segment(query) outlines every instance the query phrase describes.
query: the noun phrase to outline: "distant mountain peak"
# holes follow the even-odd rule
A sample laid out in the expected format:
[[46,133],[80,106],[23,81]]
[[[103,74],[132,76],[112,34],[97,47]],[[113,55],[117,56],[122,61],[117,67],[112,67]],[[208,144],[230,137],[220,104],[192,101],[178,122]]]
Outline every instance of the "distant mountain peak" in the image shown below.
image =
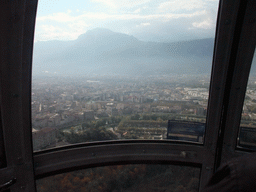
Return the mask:
[[92,39],[90,38],[97,39],[104,38],[114,36],[119,37],[117,36],[124,38],[132,38],[134,40],[138,40],[133,36],[131,36],[126,34],[114,32],[108,29],[104,28],[96,28],[89,30],[85,33],[80,35],[77,40],[81,41],[82,40],[88,39],[88,38]]
[[90,30],[89,30],[84,34],[80,35],[82,36],[84,35],[87,36],[85,35],[89,36],[88,35],[92,36],[90,35],[99,36],[107,36],[115,34],[116,33],[108,29],[104,28],[95,28]]
[[81,40],[89,38],[97,38],[110,36],[116,34],[118,34],[108,29],[102,28],[96,28],[94,29],[88,30],[86,33],[82,34],[78,37],[78,40]]
[[79,36],[77,40],[76,41],[76,46],[86,46],[99,47],[103,48],[104,46],[106,47],[113,48],[117,46],[117,45],[122,46],[123,46],[134,43],[135,42],[139,42],[139,40],[133,36],[128,35],[126,34],[114,32],[108,29],[102,28],[94,28],[96,29],[89,30],[85,33]]

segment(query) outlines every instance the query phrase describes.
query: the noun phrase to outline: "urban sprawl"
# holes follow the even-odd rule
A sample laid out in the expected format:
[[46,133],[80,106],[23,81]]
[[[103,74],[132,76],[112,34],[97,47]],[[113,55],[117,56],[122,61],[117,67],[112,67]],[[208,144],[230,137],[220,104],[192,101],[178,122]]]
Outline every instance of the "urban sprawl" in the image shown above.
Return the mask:
[[[33,142],[34,150],[38,150],[75,143],[90,141],[121,139],[167,139],[167,121],[170,120],[199,122],[205,122],[206,113],[208,101],[209,83],[210,75],[175,75],[173,76],[150,76],[146,78],[138,77],[129,78],[121,77],[98,77],[82,78],[76,77],[70,78],[47,76],[49,77],[38,77],[33,79],[32,88],[32,122]],[[254,89],[248,89],[243,114],[243,118],[253,118],[255,114],[253,110],[256,95]]]

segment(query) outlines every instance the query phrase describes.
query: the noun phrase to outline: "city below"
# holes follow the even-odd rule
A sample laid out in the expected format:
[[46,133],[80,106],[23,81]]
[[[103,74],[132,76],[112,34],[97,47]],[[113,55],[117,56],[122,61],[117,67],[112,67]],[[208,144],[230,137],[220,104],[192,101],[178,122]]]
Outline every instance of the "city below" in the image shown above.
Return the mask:
[[[85,142],[124,139],[169,139],[198,142],[203,143],[207,107],[208,101],[209,83],[210,75],[205,74],[203,75],[177,75],[149,76],[148,78],[134,77],[133,78],[100,76],[96,77],[71,77],[67,78],[56,76],[34,77],[32,85],[32,120],[33,144],[34,150],[39,150],[71,144]],[[250,98],[256,97],[254,90],[248,90],[250,103],[245,108],[242,118],[247,120],[255,114],[249,109],[254,101]],[[172,121],[171,126],[168,126],[168,120]]]

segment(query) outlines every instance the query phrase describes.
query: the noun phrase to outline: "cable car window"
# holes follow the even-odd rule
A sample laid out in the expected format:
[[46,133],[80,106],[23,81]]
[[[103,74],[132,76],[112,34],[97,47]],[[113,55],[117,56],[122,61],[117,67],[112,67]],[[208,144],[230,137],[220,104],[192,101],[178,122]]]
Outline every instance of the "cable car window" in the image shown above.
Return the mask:
[[37,181],[37,192],[60,191],[108,191],[125,191],[123,192],[139,191],[198,191],[199,185],[199,178],[200,170],[199,168],[169,165],[130,164],[132,165],[123,165],[109,166],[93,168],[71,172],[57,175],[38,180]]
[[[126,1],[105,1],[97,0],[85,1],[72,1],[72,5],[62,1],[50,1],[40,0],[37,13],[33,59],[32,102],[32,121],[33,145],[35,151],[75,143],[106,140],[127,139],[162,139],[190,141],[203,143],[212,60],[216,20],[218,5],[218,0],[169,1],[143,0],[134,2]],[[172,122],[173,127],[168,127],[168,120]]]
[[256,150],[256,57],[255,59],[256,55],[254,52],[254,57],[252,62],[251,69],[248,82],[247,87],[241,118],[240,128],[238,138],[238,146],[251,149]]

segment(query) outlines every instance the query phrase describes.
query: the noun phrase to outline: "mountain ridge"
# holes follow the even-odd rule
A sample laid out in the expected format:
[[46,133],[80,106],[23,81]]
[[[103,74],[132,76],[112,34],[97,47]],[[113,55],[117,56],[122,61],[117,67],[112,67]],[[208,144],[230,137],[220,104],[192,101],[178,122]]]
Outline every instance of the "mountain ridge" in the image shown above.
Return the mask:
[[126,34],[113,32],[107,29],[97,28],[89,31],[81,35],[75,40],[71,41],[58,41],[36,42],[34,46],[34,74],[39,74],[43,71],[55,72],[59,74],[73,75],[80,74],[89,74],[93,73],[98,74],[113,74],[144,75],[155,73],[181,73],[186,74],[190,73],[194,74],[199,73],[210,73],[212,56],[213,52],[214,39],[212,38],[196,40],[175,42],[171,43],[149,42],[141,41],[134,37]]

